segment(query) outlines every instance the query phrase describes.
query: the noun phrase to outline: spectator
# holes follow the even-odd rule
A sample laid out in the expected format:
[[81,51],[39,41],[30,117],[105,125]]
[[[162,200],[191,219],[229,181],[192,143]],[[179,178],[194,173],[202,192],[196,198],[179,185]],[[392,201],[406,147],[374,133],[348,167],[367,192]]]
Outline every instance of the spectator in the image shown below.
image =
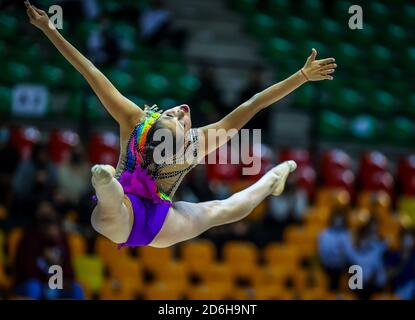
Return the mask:
[[20,163],[17,169],[13,184],[13,189],[15,193],[18,211],[24,210],[25,212],[40,199],[47,197],[52,197],[53,191],[57,184],[57,169],[49,157],[47,146],[43,144],[38,144],[33,147],[31,158]]
[[387,252],[385,256],[385,260],[388,272],[388,275],[392,285],[392,288],[399,291],[411,282],[411,280],[415,279],[415,244],[413,230],[409,229],[402,229],[400,236],[400,248],[396,251],[391,251]]
[[120,44],[116,36],[112,31],[108,18],[104,15],[99,18],[99,27],[92,31],[89,36],[87,42],[88,52],[88,56],[95,65],[99,67],[108,67],[115,66],[120,59],[121,55],[121,51]]
[[152,0],[150,8],[142,13],[139,18],[139,22],[141,33],[141,39],[144,44],[154,47],[156,47],[163,43],[165,43],[179,50],[183,49],[185,44],[186,34],[184,30],[172,28],[173,19],[171,13],[162,0]]
[[[35,299],[55,299],[60,298],[79,299],[83,299],[83,292],[81,288],[74,280],[74,275],[67,238],[61,227],[58,215],[51,203],[44,201],[39,203],[36,213],[35,224],[24,232],[23,236],[18,246],[14,269],[15,275],[15,290],[18,295]],[[62,267],[63,275],[63,289],[50,289],[48,285],[50,275],[49,267],[53,265],[58,265]]]
[[77,205],[81,196],[87,192],[90,182],[90,170],[89,165],[84,156],[80,147],[76,147],[71,150],[69,155],[69,159],[66,161],[58,168],[59,186],[61,193],[65,195],[67,201],[69,201],[73,205]]
[[11,195],[10,190],[12,189],[12,185],[13,177],[20,159],[18,151],[11,143],[9,136],[9,132],[7,128],[0,128],[0,164],[1,162],[0,171],[0,202],[10,206],[10,201]]
[[358,228],[354,244],[347,245],[347,256],[350,264],[360,266],[363,273],[363,288],[356,291],[359,298],[363,300],[369,299],[373,293],[377,292],[383,288],[387,280],[385,266],[383,261],[383,257],[386,247],[385,243],[380,240],[378,234],[378,224],[376,219],[371,218],[368,222]]
[[346,249],[351,240],[351,235],[347,227],[346,214],[342,209],[337,209],[331,215],[329,227],[321,232],[318,238],[318,251],[321,261],[321,262],[329,277],[330,285],[330,289],[334,291],[339,289],[339,284],[342,273],[346,270],[347,264],[347,258]]

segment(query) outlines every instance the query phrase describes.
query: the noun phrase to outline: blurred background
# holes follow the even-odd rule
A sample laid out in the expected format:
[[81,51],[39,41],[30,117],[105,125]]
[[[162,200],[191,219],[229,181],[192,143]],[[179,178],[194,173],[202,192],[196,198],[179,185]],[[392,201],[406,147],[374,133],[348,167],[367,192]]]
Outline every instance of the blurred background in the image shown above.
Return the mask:
[[[415,2],[407,0],[372,1],[274,0],[139,0],[30,1],[44,10],[56,3],[63,7],[63,35],[105,73],[120,91],[141,106],[156,104],[165,109],[183,103],[191,105],[194,127],[217,120],[257,92],[299,70],[313,47],[317,49],[320,58],[335,56],[338,66],[334,81],[308,83],[252,120],[246,128],[262,128],[262,144],[252,146],[250,153],[261,159],[263,173],[270,166],[288,159],[296,160],[300,166],[290,179],[282,196],[268,198],[247,218],[239,222],[212,229],[196,239],[165,249],[145,247],[118,250],[114,244],[97,234],[90,226],[93,190],[90,181],[90,166],[96,163],[116,164],[118,157],[118,129],[81,76],[65,61],[43,34],[28,22],[23,1],[2,0],[0,7],[0,298],[9,299],[332,299],[415,299],[415,258],[414,235],[415,213],[415,72]],[[194,202],[225,198],[252,183],[261,176],[241,176],[241,165],[199,165],[187,177],[175,198]],[[64,290],[48,290],[48,267],[53,264],[62,265],[64,274]],[[363,30],[348,29],[349,6],[360,3],[363,10]],[[353,263],[363,267],[363,290],[350,290],[348,269]]]

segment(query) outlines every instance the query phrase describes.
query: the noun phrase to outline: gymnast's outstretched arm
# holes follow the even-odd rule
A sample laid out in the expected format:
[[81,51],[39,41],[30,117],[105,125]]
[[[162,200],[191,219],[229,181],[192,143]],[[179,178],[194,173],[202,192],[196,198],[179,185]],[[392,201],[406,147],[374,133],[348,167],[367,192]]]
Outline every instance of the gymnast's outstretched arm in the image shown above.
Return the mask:
[[30,19],[30,22],[43,32],[60,52],[87,81],[111,116],[120,124],[121,129],[125,128],[129,132],[131,127],[135,125],[138,119],[143,115],[143,111],[131,101],[122,95],[105,76],[105,75],[96,68],[93,64],[65,39],[56,29],[49,26],[49,20],[48,16],[44,11],[37,8],[25,1],[27,9],[27,13]]
[[[208,130],[213,129],[223,129],[227,130],[234,129],[240,130],[256,113],[278,101],[308,81],[333,80],[332,74],[337,66],[334,58],[328,58],[316,61],[317,51],[313,48],[311,53],[302,69],[301,69],[286,79],[273,85],[258,93],[248,100],[240,105],[234,110],[218,122],[200,128],[205,138],[205,152],[208,153],[221,146],[215,141],[208,141]],[[228,141],[233,135],[228,135]],[[227,141],[222,141],[222,144]]]

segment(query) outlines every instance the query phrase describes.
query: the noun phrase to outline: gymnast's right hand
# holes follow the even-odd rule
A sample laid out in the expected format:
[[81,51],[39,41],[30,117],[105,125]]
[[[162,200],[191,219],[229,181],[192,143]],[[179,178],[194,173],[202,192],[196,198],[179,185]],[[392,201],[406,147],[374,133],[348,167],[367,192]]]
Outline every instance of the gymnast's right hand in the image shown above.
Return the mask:
[[32,5],[27,1],[25,1],[25,4],[27,8],[27,13],[29,17],[31,25],[32,24],[42,30],[44,30],[49,27],[49,18],[45,11],[39,9]]

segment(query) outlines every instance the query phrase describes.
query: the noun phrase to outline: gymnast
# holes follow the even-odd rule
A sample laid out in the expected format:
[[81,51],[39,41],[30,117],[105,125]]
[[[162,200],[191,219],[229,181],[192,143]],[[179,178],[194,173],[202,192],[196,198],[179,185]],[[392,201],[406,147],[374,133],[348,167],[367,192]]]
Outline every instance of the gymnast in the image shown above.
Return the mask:
[[[207,155],[231,139],[232,135],[228,135],[225,140],[218,143],[217,139],[208,139],[208,133],[212,130],[238,131],[257,113],[281,99],[308,81],[333,80],[333,74],[337,66],[334,58],[316,60],[317,51],[313,48],[303,67],[288,78],[265,89],[244,102],[218,122],[199,128],[191,128],[191,116],[190,107],[185,104],[161,112],[155,108],[146,106],[142,109],[120,93],[102,73],[61,35],[53,26],[49,26],[49,18],[45,12],[26,2],[27,12],[31,23],[42,31],[59,51],[86,80],[106,109],[117,122],[120,129],[120,157],[116,169],[109,165],[93,165],[92,170],[92,184],[95,189],[97,204],[92,213],[91,224],[96,231],[120,246],[139,246],[166,247],[196,237],[210,228],[234,222],[244,218],[269,195],[279,196],[282,192],[288,175],[296,169],[296,162],[288,161],[276,166],[263,175],[256,183],[226,199],[195,203],[173,200],[174,195],[184,176]],[[154,156],[157,150],[164,141],[157,132],[161,131],[169,132],[174,139],[183,143],[173,143],[173,154],[164,157],[164,162]]]

